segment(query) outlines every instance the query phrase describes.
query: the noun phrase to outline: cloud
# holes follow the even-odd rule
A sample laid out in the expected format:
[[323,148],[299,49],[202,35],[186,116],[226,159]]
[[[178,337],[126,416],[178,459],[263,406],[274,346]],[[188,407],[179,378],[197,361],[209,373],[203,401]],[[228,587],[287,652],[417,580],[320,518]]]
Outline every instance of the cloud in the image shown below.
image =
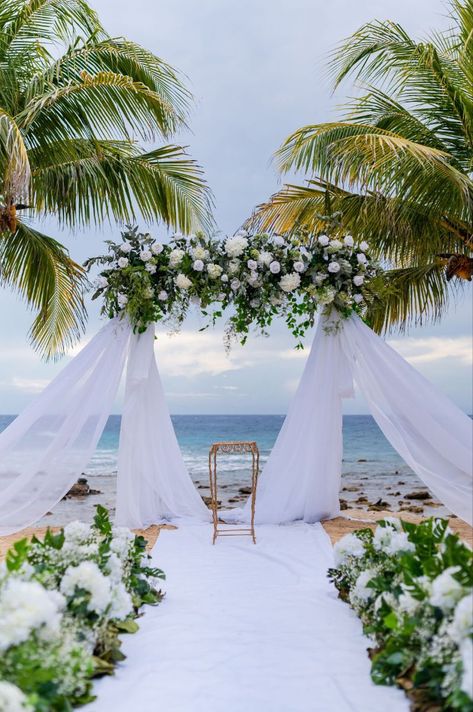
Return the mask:
[[31,379],[25,378],[13,377],[9,383],[5,385],[12,386],[17,389],[24,392],[29,393],[40,393],[51,381],[47,379]]
[[471,338],[459,336],[460,337],[443,337],[411,338],[394,340],[387,342],[408,361],[412,364],[421,364],[434,362],[446,359],[452,359],[458,361],[460,364],[470,366],[473,362],[473,357],[472,342]]
[[184,331],[174,335],[160,333],[155,344],[155,349],[159,370],[169,376],[190,378],[200,375],[207,374],[215,376],[242,369],[252,364],[247,358],[231,351],[228,356],[224,349],[222,335],[207,331],[194,333]]

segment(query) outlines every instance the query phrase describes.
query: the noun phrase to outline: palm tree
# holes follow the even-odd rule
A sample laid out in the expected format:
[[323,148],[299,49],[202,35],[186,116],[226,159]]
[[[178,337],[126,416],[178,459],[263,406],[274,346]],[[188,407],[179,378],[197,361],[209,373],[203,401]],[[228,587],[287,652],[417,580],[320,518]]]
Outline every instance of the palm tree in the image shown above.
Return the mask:
[[211,225],[211,198],[201,170],[179,145],[165,145],[146,151],[143,143],[171,137],[185,122],[191,97],[178,75],[168,64],[133,42],[108,36],[94,11],[82,0],[0,0],[0,283],[16,289],[37,313],[30,333],[33,344],[46,356],[57,354],[80,335],[85,316],[82,297],[85,275],[59,242],[33,228],[25,216],[35,217],[52,214],[65,226],[81,226],[113,219],[132,223],[138,213],[147,220],[157,219],[186,232]]
[[385,273],[381,298],[374,301],[369,317],[378,331],[396,323],[402,328],[408,323],[439,318],[445,309],[454,284],[459,285],[462,278],[471,280],[473,232],[473,0],[454,0],[451,4],[452,27],[444,33],[433,32],[426,41],[416,42],[398,23],[371,21],[342,43],[333,54],[330,66],[336,88],[349,74],[362,84],[364,94],[350,102],[342,121],[305,126],[288,137],[276,154],[281,172],[300,170],[310,177],[305,186],[286,185],[266,203],[258,207],[252,221],[258,228],[287,232],[323,231],[328,211],[342,214],[341,229],[366,240],[389,268]]

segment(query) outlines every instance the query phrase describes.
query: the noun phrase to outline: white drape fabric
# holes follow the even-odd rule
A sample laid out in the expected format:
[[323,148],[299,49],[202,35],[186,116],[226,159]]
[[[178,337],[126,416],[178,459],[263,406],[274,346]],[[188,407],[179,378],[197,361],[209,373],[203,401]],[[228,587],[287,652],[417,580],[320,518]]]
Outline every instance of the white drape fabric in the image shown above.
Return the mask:
[[471,419],[458,408],[403,358],[361,321],[360,317],[354,316],[344,323],[340,335],[343,351],[351,366],[354,378],[369,405],[372,414],[385,436],[405,461],[441,501],[455,514],[472,525],[473,519],[473,461],[472,448],[473,432]]
[[[342,440],[342,397],[353,396],[353,386],[347,362],[340,344],[340,334],[325,332],[332,320],[320,318],[313,344],[300,383],[272,452],[264,468],[258,484],[255,519],[257,523],[274,523],[298,520],[313,522],[337,516],[339,512],[339,494],[343,445]],[[250,514],[248,501],[243,510],[243,517],[247,520]]]
[[84,469],[93,454],[110,412],[123,369],[131,328],[126,320],[112,319],[98,333],[27,408],[0,435],[0,536],[20,530],[38,520],[62,498]]
[[177,517],[187,517],[209,522],[210,515],[189,475],[181,454],[165,399],[154,353],[155,328],[153,323],[143,334],[131,336],[127,370],[125,400],[121,424],[118,467],[116,520],[118,524],[131,527],[144,527],[162,520]]

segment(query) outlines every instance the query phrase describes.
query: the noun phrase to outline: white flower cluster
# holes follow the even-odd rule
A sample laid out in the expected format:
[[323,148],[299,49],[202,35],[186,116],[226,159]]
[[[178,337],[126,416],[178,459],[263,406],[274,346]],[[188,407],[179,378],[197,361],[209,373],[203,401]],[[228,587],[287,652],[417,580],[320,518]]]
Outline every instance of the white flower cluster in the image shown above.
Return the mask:
[[62,612],[65,606],[65,599],[59,592],[46,590],[38,581],[24,581],[13,577],[9,577],[0,591],[0,652],[25,641],[34,633],[44,640],[51,640],[59,634],[62,617]]
[[365,549],[363,541],[354,534],[352,533],[344,536],[335,544],[333,550],[335,562],[335,566],[340,566],[347,563],[351,557],[360,557],[364,555]]
[[33,707],[29,704],[27,699],[23,692],[16,686],[6,681],[0,681],[0,712],[33,712]]

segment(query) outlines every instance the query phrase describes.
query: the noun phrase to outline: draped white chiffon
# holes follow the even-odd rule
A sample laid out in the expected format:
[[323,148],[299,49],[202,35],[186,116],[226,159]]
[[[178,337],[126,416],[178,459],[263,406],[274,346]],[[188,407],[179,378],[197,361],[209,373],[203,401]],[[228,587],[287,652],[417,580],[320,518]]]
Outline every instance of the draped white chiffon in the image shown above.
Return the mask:
[[63,497],[86,466],[94,451],[111,410],[124,365],[131,328],[126,320],[111,319],[45,389],[0,435],[0,535],[5,535],[19,530],[37,521]]
[[116,522],[129,527],[144,527],[162,520],[177,517],[188,517],[203,521],[210,521],[210,514],[189,475],[181,454],[166,402],[154,354],[155,327],[152,323],[144,334],[132,334],[127,369],[125,400],[121,423],[118,468]]

